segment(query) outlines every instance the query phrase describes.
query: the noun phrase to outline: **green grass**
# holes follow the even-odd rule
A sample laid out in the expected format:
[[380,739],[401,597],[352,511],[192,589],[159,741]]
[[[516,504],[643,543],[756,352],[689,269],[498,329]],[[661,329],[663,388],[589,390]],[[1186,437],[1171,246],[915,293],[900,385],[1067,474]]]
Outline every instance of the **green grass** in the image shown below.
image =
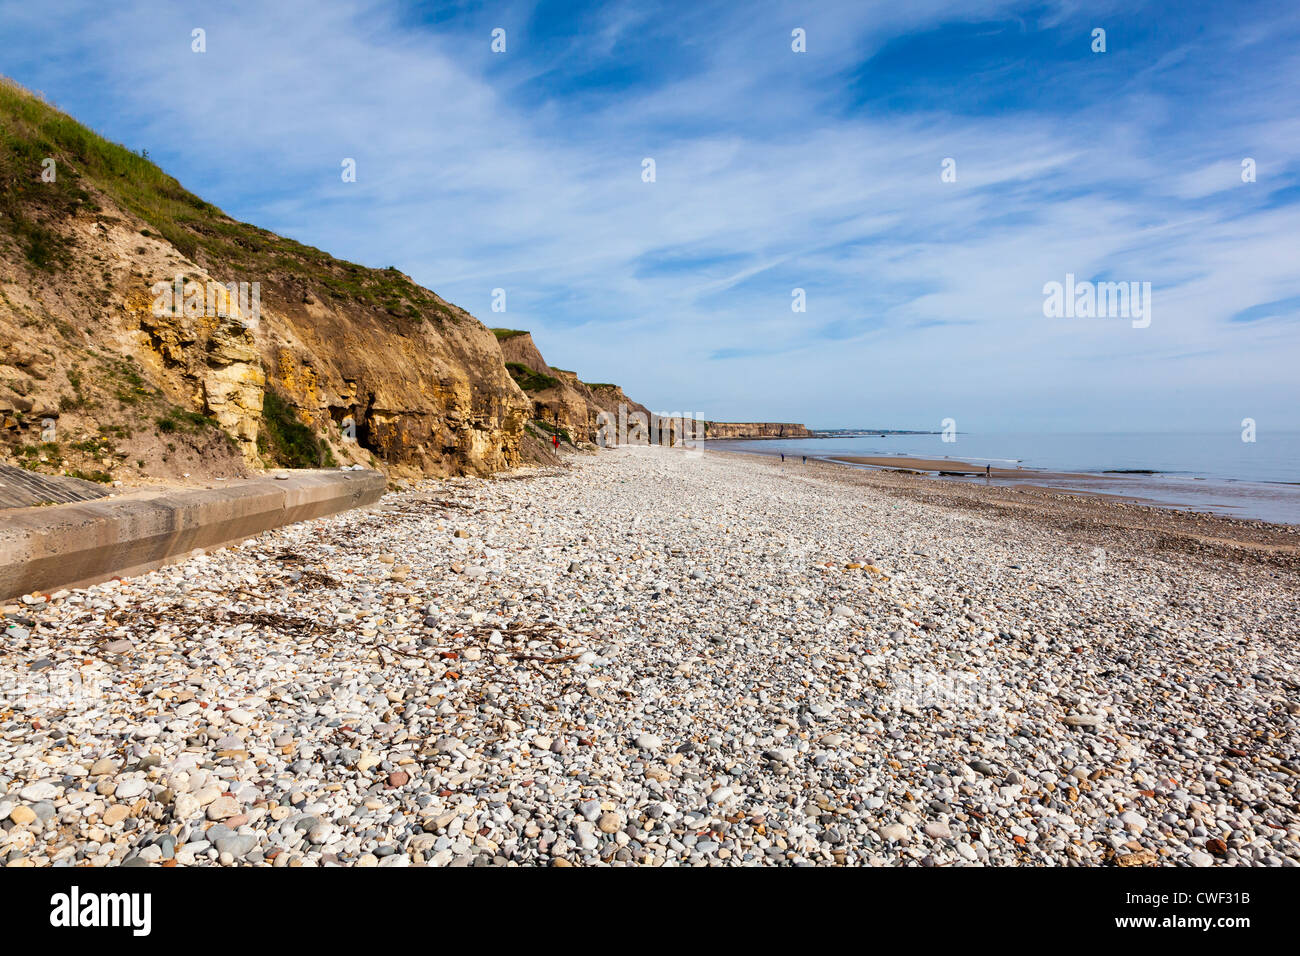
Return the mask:
[[[140,235],[162,237],[185,255],[215,272],[248,277],[276,276],[299,280],[335,299],[353,300],[404,319],[454,321],[457,315],[434,295],[391,267],[377,270],[339,260],[322,251],[249,224],[238,222],[188,190],[144,156],[106,139],[11,82],[0,77],[0,233],[14,236],[35,269],[56,270],[70,258],[69,246],[52,225],[78,212],[98,212],[91,186],[149,224]],[[41,181],[42,160],[53,157],[58,175],[54,184]]]
[[506,340],[523,335],[530,334],[526,331],[501,328],[493,328],[491,330],[499,341]]
[[82,480],[106,484],[111,484],[114,479],[110,474],[102,471],[93,471],[87,472],[79,470],[73,470],[66,473],[70,476]]
[[200,413],[187,410],[174,406],[166,415],[155,419],[159,431],[164,433],[187,432],[191,433],[200,431],[205,428],[220,428],[219,424],[215,418]]
[[267,388],[263,401],[263,417],[258,436],[258,452],[270,463],[281,467],[302,468],[334,467],[338,464],[332,452],[311,429],[297,418],[292,407],[275,391]]
[[508,372],[524,392],[540,391],[558,386],[559,380],[551,376],[535,372],[527,366],[520,363],[508,362],[506,366]]

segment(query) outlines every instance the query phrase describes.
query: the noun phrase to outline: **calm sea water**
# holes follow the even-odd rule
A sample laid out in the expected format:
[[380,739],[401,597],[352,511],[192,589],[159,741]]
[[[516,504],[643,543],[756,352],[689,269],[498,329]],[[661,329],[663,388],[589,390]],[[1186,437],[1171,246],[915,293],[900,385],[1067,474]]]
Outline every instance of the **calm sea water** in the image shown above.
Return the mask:
[[1158,473],[1151,476],[1122,476],[1108,480],[1055,479],[1042,482],[1056,487],[1130,495],[1164,506],[1209,511],[1278,522],[1300,523],[1300,432],[1259,432],[1255,442],[1242,442],[1238,430],[1215,433],[1056,433],[958,434],[956,442],[943,442],[940,435],[897,435],[823,439],[708,442],[708,448],[823,458],[839,456],[906,456],[937,459],[946,457],[974,464],[1028,468],[1099,476],[1106,471],[1142,469]]

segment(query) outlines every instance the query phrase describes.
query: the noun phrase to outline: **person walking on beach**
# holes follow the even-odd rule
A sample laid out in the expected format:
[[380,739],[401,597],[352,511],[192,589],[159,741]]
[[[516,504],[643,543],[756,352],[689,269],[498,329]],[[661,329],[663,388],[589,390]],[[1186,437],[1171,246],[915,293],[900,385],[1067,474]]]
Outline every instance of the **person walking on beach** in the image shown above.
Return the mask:
[[784,463],[785,459],[785,457],[783,453],[781,453],[781,462]]
[[986,479],[991,478],[991,465],[986,464]]
[[807,460],[807,456],[805,455],[803,456],[802,457],[802,463],[806,465]]

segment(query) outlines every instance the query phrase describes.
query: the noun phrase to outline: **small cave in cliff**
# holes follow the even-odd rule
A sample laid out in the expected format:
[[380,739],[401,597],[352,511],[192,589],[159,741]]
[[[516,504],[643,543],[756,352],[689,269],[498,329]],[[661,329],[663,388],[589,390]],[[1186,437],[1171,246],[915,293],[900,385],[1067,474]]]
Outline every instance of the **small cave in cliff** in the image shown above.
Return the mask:
[[328,410],[331,419],[338,429],[341,438],[347,442],[350,430],[352,439],[363,449],[382,457],[382,451],[372,423],[372,418],[358,406],[330,406]]

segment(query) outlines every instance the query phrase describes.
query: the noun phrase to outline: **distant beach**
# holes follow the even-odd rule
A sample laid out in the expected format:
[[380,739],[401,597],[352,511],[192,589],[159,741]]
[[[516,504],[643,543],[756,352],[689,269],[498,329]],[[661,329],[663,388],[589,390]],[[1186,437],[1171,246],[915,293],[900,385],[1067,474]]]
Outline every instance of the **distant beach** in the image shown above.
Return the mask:
[[909,471],[940,480],[1001,486],[1031,485],[1086,494],[1111,495],[1167,509],[1226,515],[1284,524],[1300,524],[1300,433],[1279,433],[1263,445],[1240,442],[1235,433],[1211,435],[961,435],[957,442],[943,442],[939,435],[900,434],[758,442],[732,441],[709,443],[711,449],[822,460],[856,468]]

